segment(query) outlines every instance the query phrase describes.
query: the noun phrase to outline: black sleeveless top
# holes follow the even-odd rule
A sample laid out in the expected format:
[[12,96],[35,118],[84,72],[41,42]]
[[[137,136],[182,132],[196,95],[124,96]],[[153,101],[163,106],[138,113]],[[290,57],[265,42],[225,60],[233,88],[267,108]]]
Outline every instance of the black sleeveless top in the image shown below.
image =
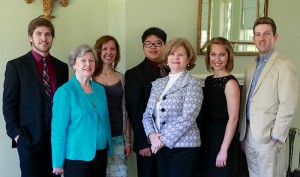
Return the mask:
[[225,87],[228,81],[232,79],[237,81],[238,82],[236,78],[232,75],[228,75],[223,77],[218,78],[214,78],[212,74],[211,76],[208,76],[205,80],[205,87],[203,88],[204,100],[203,98],[202,112],[204,117],[210,119],[228,119],[228,115],[226,98],[225,93]]

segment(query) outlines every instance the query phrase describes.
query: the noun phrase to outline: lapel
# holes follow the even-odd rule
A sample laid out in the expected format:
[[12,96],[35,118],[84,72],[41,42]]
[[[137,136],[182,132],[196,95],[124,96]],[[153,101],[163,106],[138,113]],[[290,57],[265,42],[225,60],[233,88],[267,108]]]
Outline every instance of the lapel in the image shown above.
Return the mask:
[[24,66],[25,67],[27,67],[30,74],[31,79],[33,83],[38,83],[38,86],[42,94],[46,99],[46,95],[44,89],[43,83],[40,75],[39,74],[38,69],[34,60],[34,57],[31,51],[29,52],[25,55],[26,60],[25,58],[24,63],[25,61]]
[[155,79],[159,78],[159,75],[158,74],[152,65],[148,60],[146,57],[141,64],[142,68],[141,66],[141,72],[139,73],[143,73],[144,79],[146,80],[150,79],[150,82],[154,81]]
[[[157,80],[153,82],[153,86],[152,86],[154,90],[151,91],[154,93],[151,102],[153,105],[152,104],[153,108],[157,102],[157,101],[160,97],[166,86],[169,80],[169,77],[171,76],[166,76],[166,77],[158,79]],[[163,96],[170,94],[186,86],[187,85],[190,78],[190,74],[186,71],[184,71],[171,87]]]
[[93,81],[91,79],[90,82],[92,88],[94,99],[96,103],[97,109],[95,110],[101,113],[102,111],[102,103],[99,97],[100,97],[103,95],[97,91],[99,90],[97,90],[95,85],[98,84],[100,84]]
[[190,77],[189,73],[186,71],[184,71],[181,75],[175,82],[173,86],[167,91],[165,95],[171,94],[172,93],[184,87],[188,84],[188,81]]
[[169,80],[169,76],[165,76],[167,77],[161,78],[153,82],[153,87],[157,89],[154,90],[155,95],[154,93],[155,97],[154,100],[158,100],[164,90],[164,89],[166,86]]
[[93,107],[91,103],[90,105],[91,109],[93,109],[96,114],[100,115],[98,119],[96,120],[99,120],[102,125],[105,125],[105,118],[107,117],[103,116],[100,116],[103,115],[103,102],[102,102],[100,97],[101,97],[104,95],[100,92],[98,92],[96,85],[100,83],[93,82],[95,81],[90,80],[90,82],[93,92],[93,96],[96,103],[96,109],[95,111]]
[[256,86],[254,89],[253,94],[254,95],[262,83],[266,76],[270,71],[273,64],[274,64],[278,54],[276,51],[274,51],[268,60],[261,74],[258,79]]
[[61,84],[57,82],[61,80],[62,79],[58,79],[59,76],[61,76],[57,73],[60,73],[60,69],[62,68],[56,67],[60,65],[58,64],[56,59],[55,58],[51,56],[51,60],[52,64],[55,74],[55,84],[56,88],[55,89],[59,88],[58,87],[58,84]]
[[[245,89],[248,89],[246,90],[247,92],[246,97],[247,99],[250,91],[250,90],[254,75],[254,74],[257,64],[255,61],[252,61],[249,67],[247,72],[245,73],[247,74],[245,78],[246,79],[245,81],[248,85],[247,84]],[[248,77],[252,76],[251,77],[251,78]]]
[[[89,99],[86,94],[81,87],[80,84],[77,79],[75,75],[75,73],[71,80],[73,84],[75,89],[76,89],[76,91],[81,98],[83,98],[85,104],[86,103],[88,103],[84,105],[87,106],[92,110],[94,110],[93,105],[91,104]],[[100,105],[98,104],[100,104],[95,95],[96,94],[94,90],[93,85],[91,85],[93,90],[94,94],[93,93],[97,106],[97,110]]]

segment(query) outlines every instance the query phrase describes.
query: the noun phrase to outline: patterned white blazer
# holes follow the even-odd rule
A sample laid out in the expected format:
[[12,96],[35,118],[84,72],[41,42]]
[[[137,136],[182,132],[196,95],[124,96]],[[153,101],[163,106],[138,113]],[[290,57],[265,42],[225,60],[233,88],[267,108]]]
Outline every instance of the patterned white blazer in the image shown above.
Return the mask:
[[162,93],[169,80],[169,76],[155,80],[152,84],[152,87],[146,110],[143,115],[143,124],[147,138],[149,134],[154,132],[164,134],[160,139],[168,148],[191,147],[200,147],[201,143],[200,138],[200,134],[199,130],[197,126],[196,119],[200,111],[203,99],[203,95],[202,90],[201,83],[200,79],[194,77],[185,70],[181,75],[175,82],[171,88],[163,95],[160,105],[160,130],[158,131],[155,121],[153,117],[154,109],[158,100]]

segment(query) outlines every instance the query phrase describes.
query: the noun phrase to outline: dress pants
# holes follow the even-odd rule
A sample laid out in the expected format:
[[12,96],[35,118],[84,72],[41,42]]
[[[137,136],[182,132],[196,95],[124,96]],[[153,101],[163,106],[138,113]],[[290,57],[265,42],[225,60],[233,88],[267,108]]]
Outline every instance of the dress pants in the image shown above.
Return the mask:
[[105,177],[106,175],[107,152],[107,149],[103,149],[105,150],[97,150],[94,159],[91,161],[72,160],[66,159],[65,162],[65,170],[64,177]]
[[53,175],[52,171],[51,140],[50,139],[50,130],[47,137],[40,143],[34,145],[30,144],[29,138],[24,135],[20,135],[17,142],[17,148],[19,156],[21,173],[21,177],[57,177],[61,175]]
[[138,177],[158,177],[157,172],[157,162],[156,155],[151,154],[153,155],[150,157],[145,157],[138,154],[140,153],[136,153],[137,165],[137,167]]
[[171,149],[166,147],[163,147],[163,148],[159,150],[157,154],[158,176],[161,177],[196,177],[198,172],[199,158],[200,151],[200,147],[184,148],[175,148]]
[[279,153],[280,153],[283,144],[278,142],[275,144],[271,141],[265,144],[257,143],[253,137],[253,136],[249,126],[247,128],[247,132],[245,142],[245,150],[248,166],[249,173],[250,177],[278,177],[278,169],[277,171]]

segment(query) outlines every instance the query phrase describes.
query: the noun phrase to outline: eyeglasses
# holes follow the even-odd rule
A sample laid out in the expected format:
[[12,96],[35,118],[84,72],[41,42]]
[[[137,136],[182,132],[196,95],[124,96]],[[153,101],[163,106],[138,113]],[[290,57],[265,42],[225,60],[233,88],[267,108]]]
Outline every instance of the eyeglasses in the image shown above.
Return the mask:
[[148,41],[144,43],[144,47],[149,48],[150,48],[154,45],[156,47],[160,47],[164,44],[163,43],[162,41],[158,41],[152,42]]

